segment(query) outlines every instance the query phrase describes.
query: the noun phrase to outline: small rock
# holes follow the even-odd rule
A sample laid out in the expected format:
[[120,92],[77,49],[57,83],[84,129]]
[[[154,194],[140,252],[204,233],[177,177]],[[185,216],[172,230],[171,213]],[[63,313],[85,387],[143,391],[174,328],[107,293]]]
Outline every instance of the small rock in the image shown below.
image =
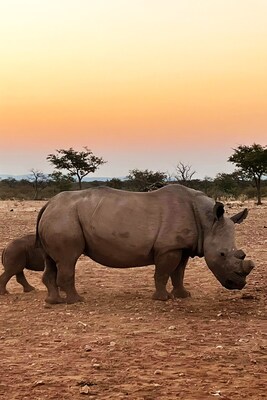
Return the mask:
[[78,320],[77,325],[82,325],[80,326],[86,327],[87,325],[88,324],[81,322],[83,321],[79,321]]
[[158,370],[155,370],[154,374],[157,375],[162,375],[162,370],[156,369]]
[[211,392],[209,393],[213,396],[220,396],[221,398],[221,391],[219,390],[217,390],[213,392]]
[[80,387],[80,393],[83,394],[89,394],[90,389],[88,385],[83,385],[85,386]]
[[176,330],[176,327],[174,326],[169,326],[169,328],[167,329],[172,330]]
[[33,387],[44,385],[44,382],[41,380],[37,380],[39,381],[35,381],[33,384]]
[[84,349],[87,353],[88,352],[92,351],[92,348],[88,345],[86,345]]

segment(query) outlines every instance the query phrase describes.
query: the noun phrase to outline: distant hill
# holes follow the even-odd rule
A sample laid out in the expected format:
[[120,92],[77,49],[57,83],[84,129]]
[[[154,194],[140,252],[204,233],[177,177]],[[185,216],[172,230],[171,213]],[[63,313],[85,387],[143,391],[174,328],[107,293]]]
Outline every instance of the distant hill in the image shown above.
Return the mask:
[[[4,179],[11,178],[18,180],[18,181],[24,179],[28,180],[31,175],[32,174],[24,175],[15,175],[9,174],[11,175],[5,174],[0,174],[0,179]],[[86,177],[82,180],[86,182],[99,181],[105,181],[113,179],[112,177]],[[126,178],[124,177],[117,177],[115,178],[123,180]]]

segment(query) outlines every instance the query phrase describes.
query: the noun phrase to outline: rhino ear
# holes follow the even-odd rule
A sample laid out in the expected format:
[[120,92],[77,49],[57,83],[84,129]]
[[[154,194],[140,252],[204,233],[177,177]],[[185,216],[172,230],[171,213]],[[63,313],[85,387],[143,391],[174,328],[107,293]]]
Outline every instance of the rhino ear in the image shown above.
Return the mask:
[[236,214],[230,218],[233,222],[239,224],[247,217],[248,213],[248,209],[246,207],[245,209],[237,214]]
[[220,202],[216,202],[214,206],[213,211],[214,218],[215,220],[219,220],[223,217],[224,213],[224,205]]

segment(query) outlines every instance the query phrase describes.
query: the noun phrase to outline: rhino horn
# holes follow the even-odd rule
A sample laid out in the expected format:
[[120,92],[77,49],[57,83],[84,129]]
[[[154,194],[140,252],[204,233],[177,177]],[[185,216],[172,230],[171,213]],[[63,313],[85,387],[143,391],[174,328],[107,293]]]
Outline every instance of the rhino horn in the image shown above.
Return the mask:
[[255,264],[250,260],[245,260],[243,261],[242,262],[242,267],[244,271],[246,274],[247,276],[255,266]]
[[235,257],[239,259],[244,260],[246,256],[246,255],[243,250],[236,250],[234,254]]

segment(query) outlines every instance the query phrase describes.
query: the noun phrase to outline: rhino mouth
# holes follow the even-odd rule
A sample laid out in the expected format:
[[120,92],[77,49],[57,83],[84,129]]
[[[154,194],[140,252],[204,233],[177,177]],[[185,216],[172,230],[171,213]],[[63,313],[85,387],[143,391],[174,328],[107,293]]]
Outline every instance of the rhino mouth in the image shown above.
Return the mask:
[[250,261],[242,261],[242,269],[239,271],[235,271],[231,274],[231,278],[230,279],[226,279],[223,285],[226,288],[230,290],[235,290],[235,289],[239,290],[243,289],[246,284],[246,278],[254,267],[254,263],[253,262],[249,260]]
[[[242,277],[242,279],[232,280],[234,279],[227,279],[224,284],[224,287],[229,290],[239,290],[243,289],[246,284],[246,282],[245,277]],[[240,276],[239,273],[238,275]]]

